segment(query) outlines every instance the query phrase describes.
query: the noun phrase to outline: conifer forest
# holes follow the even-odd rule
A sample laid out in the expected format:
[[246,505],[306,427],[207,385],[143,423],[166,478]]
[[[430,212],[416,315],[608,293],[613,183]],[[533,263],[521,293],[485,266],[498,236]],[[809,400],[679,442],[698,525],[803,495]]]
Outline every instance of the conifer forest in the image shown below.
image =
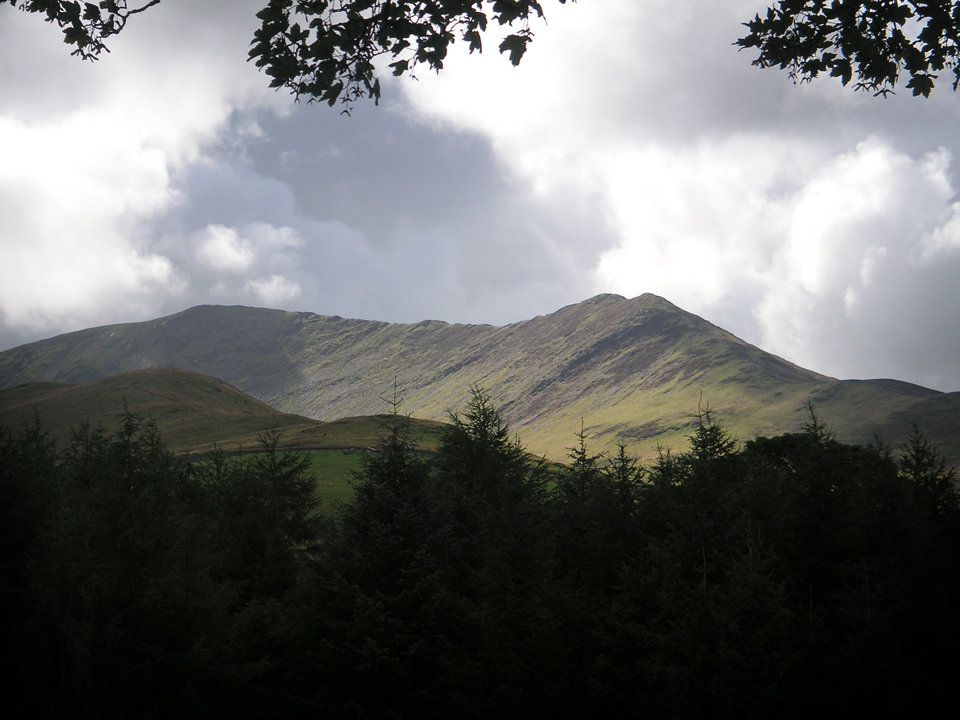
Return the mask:
[[350,501],[322,511],[305,457],[278,449],[276,433],[266,432],[256,454],[188,460],[171,453],[153,423],[129,415],[117,433],[82,425],[62,448],[48,439],[39,423],[0,433],[0,628],[8,708],[32,707],[36,718],[577,718],[807,717],[821,710],[919,714],[951,701],[959,657],[960,509],[954,475],[918,429],[902,447],[841,444],[814,414],[796,433],[736,441],[709,412],[701,412],[686,449],[666,451],[643,467],[623,444],[612,455],[591,454],[589,437],[574,432],[566,464],[547,463],[528,454],[486,396],[476,389],[469,404],[451,417],[436,453],[419,452],[406,417],[397,412],[385,423],[379,445],[367,452]]

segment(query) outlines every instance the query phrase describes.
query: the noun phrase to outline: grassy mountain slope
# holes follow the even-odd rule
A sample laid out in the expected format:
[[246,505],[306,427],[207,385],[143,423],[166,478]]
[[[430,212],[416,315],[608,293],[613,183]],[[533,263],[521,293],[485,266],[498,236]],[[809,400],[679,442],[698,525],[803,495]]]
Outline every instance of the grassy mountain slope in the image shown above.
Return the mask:
[[548,315],[501,327],[427,321],[415,324],[394,324],[252,308],[205,306],[149,322],[109,326],[67,334],[0,353],[0,388],[27,382],[83,382],[131,369],[174,366],[218,377],[283,412],[324,420],[385,412],[382,395],[392,393],[394,378],[404,399],[403,410],[417,417],[439,420],[466,401],[472,384],[485,388],[529,449],[560,459],[583,423],[596,450],[611,447],[618,436],[626,438],[634,452],[649,456],[659,444],[682,449],[700,408],[707,408],[740,438],[798,430],[808,418],[807,403],[812,401],[819,416],[847,442],[865,442],[876,432],[896,446],[916,420],[953,462],[960,462],[960,393],[942,393],[891,380],[840,381],[808,371],[765,352],[652,294],[630,300],[605,294]]
[[[32,422],[36,414],[54,439],[65,440],[84,420],[112,431],[121,426],[124,406],[136,415],[154,418],[170,448],[179,451],[200,452],[212,449],[214,442],[226,450],[257,448],[257,436],[270,427],[282,431],[281,446],[305,449],[337,449],[366,447],[375,443],[379,430],[378,417],[346,418],[331,422],[322,422],[298,415],[281,413],[216,378],[174,368],[158,368],[126,372],[82,384],[54,383],[31,383],[0,390],[0,423],[13,427]],[[441,424],[422,422],[417,428],[427,436],[427,445],[435,446]]]

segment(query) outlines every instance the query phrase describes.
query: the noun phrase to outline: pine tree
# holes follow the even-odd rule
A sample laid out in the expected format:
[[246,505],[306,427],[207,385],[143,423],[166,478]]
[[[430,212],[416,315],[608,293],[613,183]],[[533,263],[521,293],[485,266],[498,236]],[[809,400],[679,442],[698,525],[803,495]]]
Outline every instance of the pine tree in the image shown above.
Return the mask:
[[897,463],[901,475],[913,483],[921,503],[928,511],[936,515],[957,512],[960,499],[957,489],[956,469],[946,469],[945,460],[929,442],[915,423],[904,445]]

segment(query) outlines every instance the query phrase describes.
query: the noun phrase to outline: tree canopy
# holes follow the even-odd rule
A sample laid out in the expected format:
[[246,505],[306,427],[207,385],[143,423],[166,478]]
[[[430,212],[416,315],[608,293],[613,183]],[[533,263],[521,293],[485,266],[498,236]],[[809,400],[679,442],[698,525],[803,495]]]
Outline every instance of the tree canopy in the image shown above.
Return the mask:
[[[497,48],[517,66],[534,36],[529,22],[544,15],[542,3],[534,0],[268,0],[257,16],[261,23],[251,43],[249,58],[269,76],[271,87],[287,87],[298,98],[349,105],[365,96],[378,101],[382,92],[374,61],[387,55],[390,71],[398,77],[420,66],[439,71],[452,43],[466,41],[471,52],[482,50],[482,36],[492,23],[510,30]],[[786,69],[797,81],[809,81],[824,73],[860,89],[883,95],[893,92],[903,78],[914,95],[928,96],[942,72],[952,72],[954,90],[960,83],[960,2],[949,0],[780,0],[745,25],[749,33],[734,42],[739,48],[759,50],[753,65]],[[28,12],[37,13],[61,28],[66,43],[82,58],[95,59],[107,49],[105,40],[121,31],[130,17],[158,4],[161,0],[142,0],[132,5],[126,0],[101,0],[98,4],[76,0],[0,0]]]
[[7,3],[24,11],[44,15],[46,21],[58,25],[63,33],[65,43],[76,47],[72,53],[86,59],[95,59],[103,52],[108,50],[104,41],[122,30],[130,16],[140,13],[151,7],[159,4],[160,0],[144,0],[143,4],[131,8],[126,0],[104,0],[96,4],[74,0],[0,0],[0,5]]
[[746,24],[751,33],[736,42],[742,48],[756,48],[761,52],[754,64],[764,67],[777,66],[788,70],[796,80],[809,81],[824,73],[841,78],[842,84],[884,95],[893,91],[903,77],[907,77],[906,87],[915,95],[929,96],[940,73],[946,70],[952,73],[954,91],[960,83],[960,3],[950,0],[781,0]]
[[280,451],[277,433],[265,432],[255,453],[188,458],[170,452],[153,423],[126,414],[114,433],[82,423],[63,449],[47,437],[39,419],[17,430],[0,428],[0,669],[7,681],[6,707],[52,718],[417,718],[592,718],[810,717],[854,704],[866,715],[932,715],[951,701],[960,662],[960,576],[954,569],[960,548],[960,502],[955,473],[916,427],[897,455],[882,445],[846,445],[815,418],[799,432],[738,442],[705,411],[692,426],[688,451],[662,452],[649,468],[631,458],[622,442],[613,456],[591,453],[582,427],[565,465],[529,456],[483,391],[475,388],[465,409],[452,415],[435,453],[418,448],[409,419],[394,412],[354,478],[352,497],[334,506],[317,504],[326,479],[312,476],[308,456]]

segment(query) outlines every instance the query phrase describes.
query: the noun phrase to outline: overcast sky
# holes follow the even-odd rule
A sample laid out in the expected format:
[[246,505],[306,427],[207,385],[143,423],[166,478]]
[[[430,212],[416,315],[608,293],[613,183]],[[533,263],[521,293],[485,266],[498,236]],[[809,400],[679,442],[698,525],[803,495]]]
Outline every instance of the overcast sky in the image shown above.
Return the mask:
[[83,327],[149,319],[205,303],[261,306],[397,322],[424,320],[502,324],[530,318],[601,293],[656,293],[763,348],[811,369],[840,378],[895,377],[942,390],[960,391],[960,99],[945,82],[928,101],[900,95],[883,101],[825,80],[797,87],[779,70],[759,70],[731,45],[764,2],[751,0],[583,0],[571,6],[545,0],[547,17],[519,68],[512,68],[489,37],[483,56],[455,50],[444,73],[387,83],[381,107],[361,102],[349,118],[324,105],[294,104],[287,93],[272,91],[245,55],[263,0],[167,0],[133,19],[102,60],[88,64],[72,57],[55,28],[5,5],[0,8],[0,349]]

